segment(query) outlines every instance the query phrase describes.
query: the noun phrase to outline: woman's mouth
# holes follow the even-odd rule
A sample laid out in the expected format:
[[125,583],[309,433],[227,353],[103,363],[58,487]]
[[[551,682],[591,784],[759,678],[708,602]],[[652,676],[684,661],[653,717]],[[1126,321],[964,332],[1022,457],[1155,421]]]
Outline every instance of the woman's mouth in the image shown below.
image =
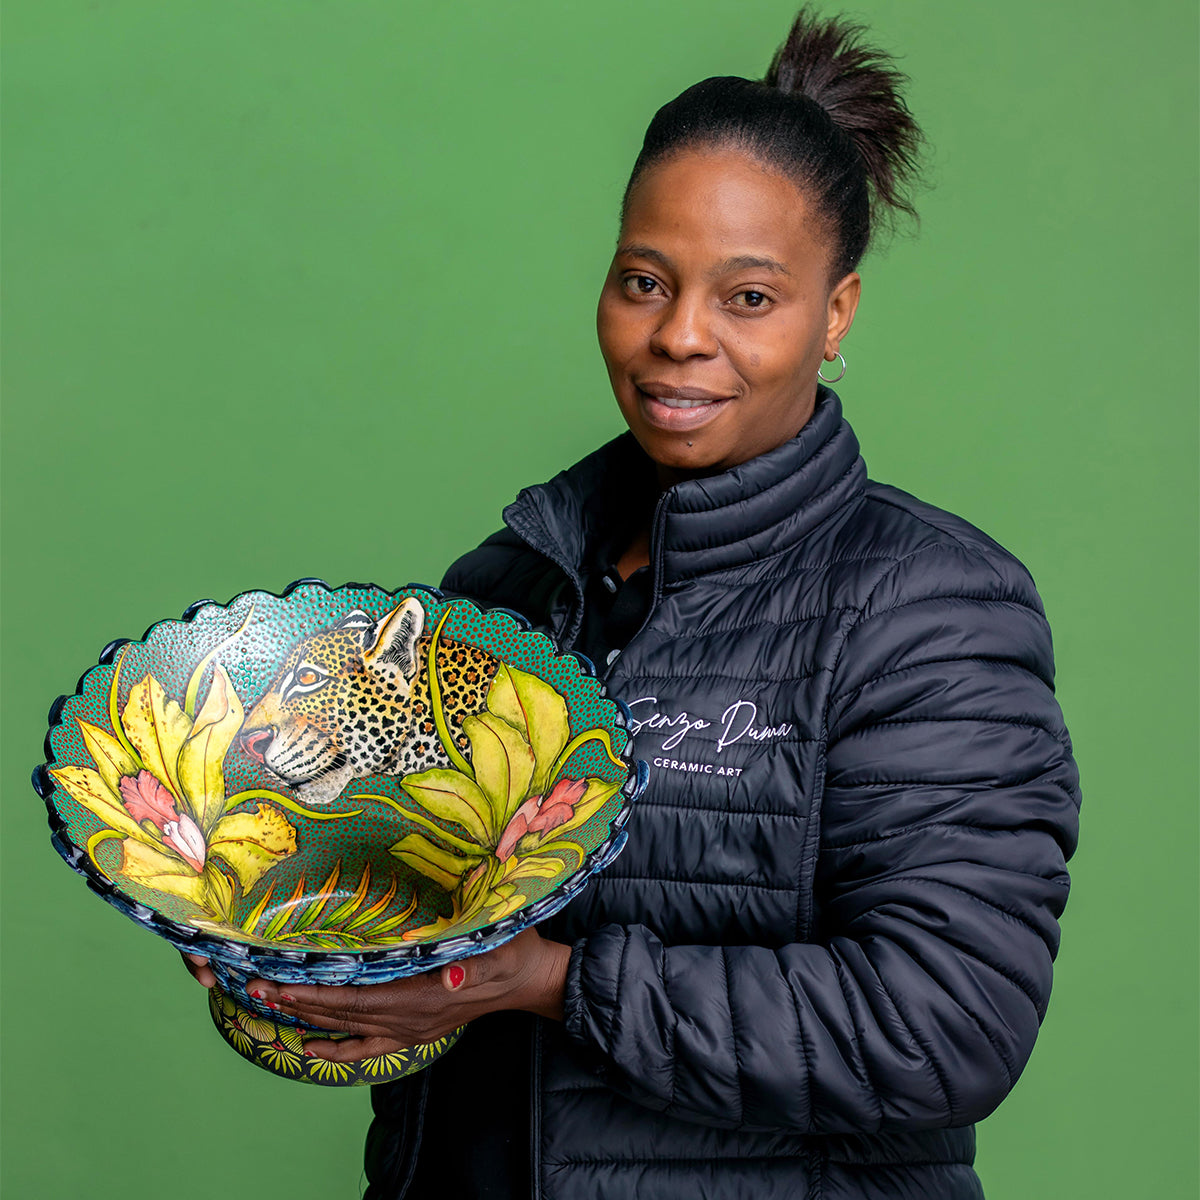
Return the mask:
[[649,425],[665,432],[689,432],[709,423],[733,398],[703,389],[676,387],[660,383],[634,384],[644,419]]
[[698,407],[715,403],[713,400],[695,400],[683,398],[677,398],[657,397],[658,402],[669,408],[680,409]]

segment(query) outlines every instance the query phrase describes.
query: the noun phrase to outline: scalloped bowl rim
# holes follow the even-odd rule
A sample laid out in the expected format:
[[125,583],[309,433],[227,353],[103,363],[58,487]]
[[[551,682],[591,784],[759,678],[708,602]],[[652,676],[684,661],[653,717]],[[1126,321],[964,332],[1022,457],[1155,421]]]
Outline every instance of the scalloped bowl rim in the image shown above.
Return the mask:
[[[307,577],[292,582],[278,594],[261,588],[240,592],[223,605],[207,598],[191,603],[177,621],[166,617],[151,624],[140,639],[118,638],[104,646],[96,663],[81,675],[72,694],[59,695],[50,708],[44,746],[45,761],[33,770],[33,787],[46,805],[53,848],[90,888],[122,913],[184,952],[205,957],[235,973],[257,973],[287,982],[359,980],[381,982],[428,970],[497,947],[560,910],[581,891],[587,882],[617,856],[626,843],[625,823],[648,781],[648,764],[632,756],[632,738],[628,738],[620,756],[629,764],[629,775],[620,790],[626,801],[611,823],[609,835],[554,890],[531,905],[480,929],[446,938],[400,946],[355,951],[283,950],[224,938],[178,922],[126,894],[93,864],[85,851],[66,837],[67,823],[52,800],[57,789],[48,772],[56,764],[50,737],[61,721],[66,702],[83,693],[88,676],[99,667],[109,665],[123,645],[147,641],[159,624],[188,624],[207,605],[228,609],[244,596],[263,593],[285,601],[300,587],[320,587],[331,593],[352,589],[377,591],[390,598],[402,592],[422,591],[436,599],[468,603],[482,614],[500,612],[509,615],[527,632],[537,632],[523,615],[503,606],[484,608],[466,597],[447,597],[440,589],[416,582],[389,590],[374,584],[348,582],[335,589],[322,579]],[[577,660],[581,673],[598,680],[601,698],[616,706],[616,726],[628,730],[631,715],[626,703],[607,694],[587,656],[572,652],[561,656]]]

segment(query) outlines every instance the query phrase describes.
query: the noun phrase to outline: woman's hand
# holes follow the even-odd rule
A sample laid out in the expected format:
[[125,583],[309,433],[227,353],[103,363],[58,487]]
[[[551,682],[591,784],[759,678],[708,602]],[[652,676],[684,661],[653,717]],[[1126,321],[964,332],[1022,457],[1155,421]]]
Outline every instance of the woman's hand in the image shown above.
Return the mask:
[[208,959],[200,956],[187,954],[181,951],[181,957],[187,970],[204,988],[212,988],[216,982],[215,976],[208,964]]
[[[305,1053],[331,1061],[352,1062],[439,1039],[487,1012],[517,1008],[561,1021],[570,946],[545,940],[531,928],[496,949],[417,976],[382,984],[337,986],[281,985],[257,978],[248,982],[246,991],[275,1010],[321,1028],[353,1035],[337,1042],[317,1037],[305,1043]],[[199,971],[188,965],[199,980]]]

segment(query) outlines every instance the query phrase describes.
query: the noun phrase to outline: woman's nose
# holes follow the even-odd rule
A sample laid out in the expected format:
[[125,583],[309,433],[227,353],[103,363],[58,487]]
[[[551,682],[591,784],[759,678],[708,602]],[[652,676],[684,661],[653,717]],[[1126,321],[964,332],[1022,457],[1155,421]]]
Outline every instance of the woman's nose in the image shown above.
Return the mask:
[[661,319],[650,339],[650,348],[655,352],[679,361],[694,356],[711,357],[717,353],[718,345],[710,324],[712,315],[707,305],[701,301],[678,297],[663,309]]

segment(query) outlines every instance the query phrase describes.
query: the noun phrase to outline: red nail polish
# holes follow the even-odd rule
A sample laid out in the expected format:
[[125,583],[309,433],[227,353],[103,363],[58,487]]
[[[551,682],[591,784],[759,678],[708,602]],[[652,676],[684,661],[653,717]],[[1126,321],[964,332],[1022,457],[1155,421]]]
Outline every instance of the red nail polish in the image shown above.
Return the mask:
[[271,1010],[276,1011],[279,1009],[279,1005],[275,1003],[268,1000],[269,1001],[265,1001],[266,1007]]
[[308,1057],[316,1057],[314,1052],[305,1044],[302,1049],[303,1054]]
[[455,989],[461,986],[465,979],[465,971],[461,966],[455,965],[451,965],[448,969],[447,973],[450,986]]
[[294,998],[290,995],[286,993],[280,993],[280,998],[283,1002],[288,1003],[294,1003]]
[[265,994],[261,990],[255,989],[253,990],[248,990],[248,994],[255,999],[262,1000]]

